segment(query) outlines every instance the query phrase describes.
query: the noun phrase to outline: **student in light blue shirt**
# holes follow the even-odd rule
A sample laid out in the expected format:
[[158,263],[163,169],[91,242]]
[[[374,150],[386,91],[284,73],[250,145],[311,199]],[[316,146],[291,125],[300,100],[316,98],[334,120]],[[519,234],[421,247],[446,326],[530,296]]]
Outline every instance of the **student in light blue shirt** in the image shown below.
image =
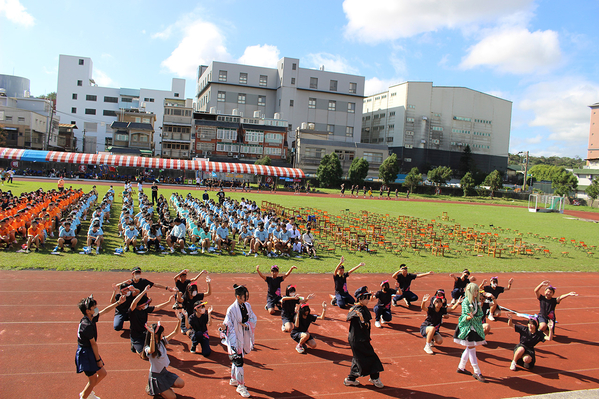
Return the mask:
[[260,222],[260,223],[254,233],[254,238],[250,244],[251,248],[251,253],[256,254],[253,256],[257,257],[260,250],[264,251],[268,250],[268,240],[269,236],[268,232],[264,228],[264,223]]
[[170,248],[171,253],[175,252],[174,246],[177,245],[180,249],[181,253],[186,254],[185,248],[185,237],[186,233],[185,226],[180,218],[176,218],[174,222],[175,224],[171,230],[170,234],[167,238],[167,244]]
[[87,237],[87,246],[90,247],[94,244],[96,247],[96,254],[100,254],[100,249],[103,243],[103,231],[98,220],[94,220],[88,232]]
[[232,239],[228,238],[229,232],[228,225],[228,221],[223,221],[221,226],[216,229],[215,242],[219,251],[223,245],[229,248],[230,255],[234,253],[235,242]]

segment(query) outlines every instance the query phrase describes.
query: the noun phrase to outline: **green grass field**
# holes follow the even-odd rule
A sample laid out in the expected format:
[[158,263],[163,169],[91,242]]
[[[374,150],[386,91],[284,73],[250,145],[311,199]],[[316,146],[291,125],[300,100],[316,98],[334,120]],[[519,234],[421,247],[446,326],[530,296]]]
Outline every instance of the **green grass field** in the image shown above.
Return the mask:
[[[396,220],[400,214],[440,222],[440,217],[444,211],[454,221],[441,222],[451,225],[458,223],[463,227],[474,227],[478,231],[498,233],[500,241],[508,245],[521,232],[523,241],[531,244],[544,246],[552,253],[548,257],[537,252],[532,255],[511,255],[505,251],[499,258],[467,253],[464,246],[450,242],[450,249],[461,250],[461,254],[452,251],[443,258],[422,250],[419,255],[407,249],[399,256],[381,249],[374,255],[363,252],[351,253],[338,249],[333,253],[320,253],[319,260],[289,258],[243,257],[240,247],[235,255],[184,255],[179,253],[166,255],[150,253],[139,255],[128,253],[122,256],[112,254],[121,241],[117,233],[116,218],[120,212],[121,200],[118,194],[122,185],[114,186],[117,193],[112,209],[113,223],[105,226],[105,240],[104,251],[99,255],[83,255],[68,252],[53,256],[49,252],[56,242],[56,238],[50,238],[44,252],[27,254],[4,250],[0,256],[2,269],[125,270],[140,265],[144,270],[163,271],[178,271],[184,268],[195,270],[207,269],[212,272],[254,272],[256,264],[266,266],[276,263],[284,270],[293,265],[297,265],[301,273],[323,273],[332,271],[341,255],[345,255],[348,267],[365,261],[366,267],[359,269],[364,273],[390,273],[396,270],[401,263],[407,263],[414,271],[455,272],[467,267],[475,272],[556,271],[599,271],[597,264],[598,253],[589,256],[588,252],[598,252],[590,246],[599,245],[599,230],[596,224],[577,220],[561,214],[529,213],[526,208],[412,201],[396,201],[344,198],[316,197],[301,195],[276,195],[261,193],[226,192],[228,196],[235,198],[248,197],[260,204],[264,200],[295,208],[306,207],[325,210],[334,215],[350,212],[359,214],[364,211],[386,215]],[[1,188],[17,194],[41,188],[48,190],[56,187],[56,181],[20,182]],[[197,198],[204,192],[191,187],[177,189],[183,196],[190,192]],[[588,248],[584,250],[571,245],[571,240],[587,243]],[[72,186],[89,191],[92,185],[86,182]],[[159,193],[168,198],[174,190],[160,188]],[[79,237],[81,241],[85,236],[89,221],[86,221]],[[97,186],[101,198],[107,190],[108,186]],[[565,245],[555,241],[552,237],[565,238]],[[495,201],[500,204],[508,204],[506,200]],[[524,202],[513,205],[525,206]],[[210,198],[216,198],[213,191]]]

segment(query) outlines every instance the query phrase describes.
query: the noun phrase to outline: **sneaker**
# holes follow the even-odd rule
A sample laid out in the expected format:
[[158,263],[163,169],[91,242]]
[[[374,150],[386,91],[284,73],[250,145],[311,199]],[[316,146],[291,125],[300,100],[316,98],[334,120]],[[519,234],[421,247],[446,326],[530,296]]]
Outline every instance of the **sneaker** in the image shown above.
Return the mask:
[[243,250],[243,255],[246,257],[249,255],[244,251]]
[[301,354],[305,352],[305,350],[302,345],[298,344],[296,347],[296,351]]
[[124,249],[124,252],[128,252],[129,251],[129,247],[127,245]]
[[347,386],[358,386],[360,385],[359,381],[355,380],[352,381],[347,378],[345,378],[344,381],[344,385]]
[[512,371],[516,371],[517,370],[517,366],[516,362],[514,362],[512,361],[510,366],[510,370]]
[[96,254],[99,255],[100,253],[100,248],[97,248],[96,250]]
[[489,314],[488,319],[488,320],[493,321],[495,321],[495,319],[492,314]]
[[174,253],[175,252],[174,247],[171,247],[170,250],[171,253]]
[[236,390],[240,395],[241,396],[245,398],[249,398],[251,396],[248,391],[246,387],[243,385],[238,385]]
[[35,251],[36,253],[39,252],[39,248],[36,248]]
[[182,247],[181,252],[183,254],[187,254],[187,253]]
[[331,300],[331,304],[332,306],[336,306],[337,302],[336,298],[332,298]]
[[456,371],[457,373],[467,375],[472,375],[472,373],[471,372],[464,369],[461,369],[459,367]]
[[378,378],[376,379],[369,379],[369,380],[375,387],[380,388],[384,388],[384,386],[382,382]]
[[381,317],[380,322],[381,324],[385,324],[387,322],[382,318]]
[[231,378],[229,382],[229,385],[234,386],[238,386],[238,383],[236,379]]
[[405,298],[403,298],[405,303],[407,307],[410,307],[411,305],[411,303]]
[[272,257],[271,253],[268,253],[267,257],[271,258]]
[[254,257],[258,257],[258,253],[256,253],[255,252]]
[[205,253],[205,249],[203,247],[201,250],[202,255],[203,254]]
[[53,250],[52,252],[59,252],[60,248],[59,246],[56,246]]
[[433,350],[431,348],[430,344],[427,343],[424,348],[424,351],[428,354],[432,354],[430,355],[434,354]]
[[477,380],[483,383],[488,383],[488,381],[481,375],[483,374],[473,374],[473,377]]
[[196,353],[196,345],[192,345],[190,349],[191,354],[192,353]]
[[381,324],[378,319],[377,321],[376,319],[375,323],[375,327],[380,328],[382,328]]
[[395,307],[399,306],[397,304],[397,302],[394,298],[392,301],[392,305]]
[[93,390],[90,394],[90,396],[88,396],[88,399],[99,399],[101,398],[97,396]]

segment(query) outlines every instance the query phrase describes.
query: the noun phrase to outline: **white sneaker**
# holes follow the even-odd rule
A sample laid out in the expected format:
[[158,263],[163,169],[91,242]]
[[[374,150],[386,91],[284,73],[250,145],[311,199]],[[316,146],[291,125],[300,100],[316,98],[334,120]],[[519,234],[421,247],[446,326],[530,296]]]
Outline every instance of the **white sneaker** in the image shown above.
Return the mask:
[[381,324],[377,319],[375,322],[375,327],[380,328],[382,328]]
[[383,388],[384,386],[384,384],[379,380],[381,379],[369,379],[369,380],[375,387],[379,388]]
[[182,247],[181,252],[183,254],[187,254],[187,253]]
[[512,360],[510,367],[511,372],[512,371],[516,371],[517,370],[517,366],[515,361],[514,363]]
[[491,321],[495,321],[495,319],[492,314],[489,314],[488,319]]
[[96,254],[99,255],[100,253],[100,248],[97,248],[96,250]]
[[430,344],[427,343],[424,348],[424,351],[428,354],[434,354],[433,350],[431,348]]
[[241,396],[245,398],[249,398],[251,396],[247,389],[244,385],[239,385],[236,390],[240,395]]
[[305,350],[302,345],[298,344],[296,347],[296,351],[301,354],[302,354],[306,351]]
[[175,252],[174,247],[171,247],[170,250],[171,253],[174,253]]
[[347,386],[358,386],[360,385],[359,381],[356,380],[352,381],[347,378],[345,378],[344,381],[344,385]]
[[385,324],[386,322],[381,316],[380,322],[381,324]]
[[239,385],[236,379],[231,378],[229,382],[229,385],[233,386],[237,386]]

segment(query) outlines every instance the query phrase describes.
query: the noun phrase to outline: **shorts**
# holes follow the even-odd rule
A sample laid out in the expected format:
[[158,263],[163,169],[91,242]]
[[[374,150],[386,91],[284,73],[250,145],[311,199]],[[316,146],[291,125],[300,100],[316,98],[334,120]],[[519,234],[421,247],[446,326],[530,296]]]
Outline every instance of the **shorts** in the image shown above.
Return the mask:
[[[534,367],[536,360],[535,351],[533,347],[532,349],[520,344],[518,344],[514,349],[514,354],[520,347],[524,348],[525,352],[521,358],[516,361],[516,365],[517,364],[527,369],[531,369]],[[522,360],[525,355],[529,355],[532,359],[530,363],[526,363]]]
[[145,342],[145,334],[141,335],[142,336],[136,337],[130,336],[130,339],[132,351],[134,350],[138,353],[142,353]]
[[172,243],[176,243],[180,240],[182,240],[184,245],[185,245],[185,238],[178,238],[175,236],[171,235],[170,238],[170,239]]
[[[426,331],[428,327],[433,327],[435,326],[425,325],[421,325],[420,329],[420,333],[422,337],[426,338],[427,336],[427,335]],[[434,335],[434,336],[439,335],[440,337],[440,335],[439,331],[436,331]]]
[[296,330],[292,330],[290,335],[293,340],[299,343],[301,339],[301,335],[302,333],[306,333],[310,335],[310,338],[307,340],[313,340],[314,338],[314,336],[308,332],[301,332]]
[[547,324],[550,319],[551,318],[542,315],[538,315],[537,317],[539,324],[542,323],[543,323]]
[[72,238],[63,238],[65,246],[66,245],[72,245]]
[[280,303],[281,297],[277,296],[275,297],[267,296],[267,307],[268,309],[281,308],[281,301]]
[[283,315],[281,316],[282,324],[283,326],[288,323],[294,324],[294,316],[290,317],[286,316],[287,315]]
[[95,355],[91,347],[82,347],[78,346],[75,361],[77,369],[77,373],[84,372],[88,377],[95,375],[100,368],[95,360]]

